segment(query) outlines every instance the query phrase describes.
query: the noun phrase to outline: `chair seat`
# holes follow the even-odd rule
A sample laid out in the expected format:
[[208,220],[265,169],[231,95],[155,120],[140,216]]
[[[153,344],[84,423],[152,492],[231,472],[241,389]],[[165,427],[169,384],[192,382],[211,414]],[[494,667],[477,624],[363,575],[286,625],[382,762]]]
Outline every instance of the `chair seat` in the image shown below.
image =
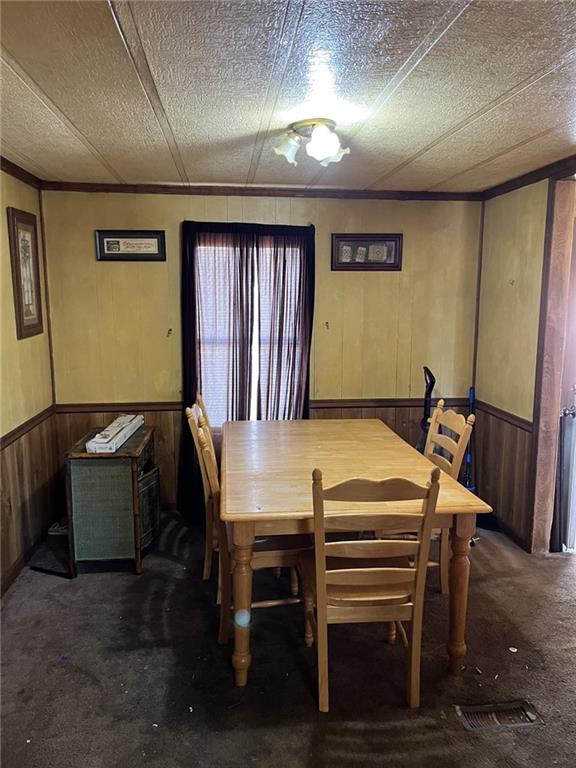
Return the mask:
[[[253,548],[253,553],[278,552],[296,552],[309,549],[313,546],[313,540],[311,535],[307,534],[295,534],[293,535],[285,535],[257,536],[254,541]],[[233,549],[233,544],[232,523],[226,522],[227,537],[231,553]]]
[[[401,585],[389,586],[384,593],[382,587],[350,585],[327,585],[327,604],[345,606],[371,605],[369,606],[402,604],[411,600],[411,589]],[[409,557],[389,558],[385,559],[351,558],[327,558],[326,559],[327,571],[359,568],[398,567],[410,567]],[[315,556],[312,550],[302,551],[298,559],[298,567],[305,583],[312,592],[316,594],[315,571]]]

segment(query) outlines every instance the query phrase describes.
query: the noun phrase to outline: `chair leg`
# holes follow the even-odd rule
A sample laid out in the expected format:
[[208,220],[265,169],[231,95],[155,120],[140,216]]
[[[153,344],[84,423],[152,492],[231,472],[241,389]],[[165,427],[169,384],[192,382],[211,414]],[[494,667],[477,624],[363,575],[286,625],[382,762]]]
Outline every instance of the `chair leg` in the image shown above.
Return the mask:
[[314,642],[314,636],[312,623],[313,619],[314,603],[313,594],[309,593],[305,593],[304,596],[305,620],[305,643],[307,647],[311,647]]
[[299,583],[297,569],[293,567],[290,570],[290,586],[292,596],[297,596],[299,592]]
[[212,559],[214,547],[214,533],[211,504],[207,500],[205,507],[205,546],[203,570],[203,580],[207,580],[210,578],[212,567]]
[[391,645],[395,645],[397,635],[397,631],[396,622],[390,621],[388,624],[387,642]]
[[204,556],[203,571],[203,580],[207,580],[210,578],[212,566],[212,556],[213,554],[212,539],[207,530],[206,535]]
[[279,567],[274,567],[273,569],[273,573],[276,579],[279,579],[281,575],[281,568]]
[[329,706],[328,647],[327,627],[327,623],[318,619],[317,630],[317,645],[318,677],[319,710],[322,712],[329,712]]
[[222,569],[221,560],[219,556],[218,561],[218,578],[217,595],[216,604],[221,606],[221,602],[222,596],[221,597],[222,586]]
[[405,629],[401,621],[396,621],[396,625],[401,637],[404,648],[408,649],[409,645]]
[[441,593],[445,595],[449,594],[449,589],[450,553],[450,528],[442,528],[439,545],[440,549],[440,575]]
[[408,695],[408,703],[410,708],[418,708],[420,705],[420,680],[422,623],[421,616],[419,622],[417,619],[412,622],[412,633],[409,651]]

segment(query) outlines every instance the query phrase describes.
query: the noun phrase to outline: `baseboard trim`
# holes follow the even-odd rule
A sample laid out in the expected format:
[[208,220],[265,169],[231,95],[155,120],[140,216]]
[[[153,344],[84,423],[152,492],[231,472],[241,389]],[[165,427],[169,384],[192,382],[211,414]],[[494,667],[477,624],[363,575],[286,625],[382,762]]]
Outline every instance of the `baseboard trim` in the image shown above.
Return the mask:
[[100,412],[117,413],[136,411],[148,412],[155,411],[181,411],[184,404],[180,401],[160,401],[158,402],[140,402],[106,403],[77,403],[57,404],[55,407],[55,413],[59,414]]
[[12,585],[31,559],[34,554],[38,549],[47,536],[45,531],[28,549],[25,553],[21,554],[13,564],[5,571],[1,575],[0,595],[3,596]]
[[532,552],[529,542],[523,540],[519,534],[499,517],[497,513],[494,513],[501,531],[503,533],[507,536],[519,547],[526,552],[531,554]]
[[25,566],[29,558],[28,554],[19,556],[17,560],[2,574],[2,579],[0,593],[3,596],[12,585]]
[[508,423],[518,428],[528,432],[533,432],[533,423],[530,421],[517,416],[516,415],[483,401],[476,401],[476,410],[485,413]]

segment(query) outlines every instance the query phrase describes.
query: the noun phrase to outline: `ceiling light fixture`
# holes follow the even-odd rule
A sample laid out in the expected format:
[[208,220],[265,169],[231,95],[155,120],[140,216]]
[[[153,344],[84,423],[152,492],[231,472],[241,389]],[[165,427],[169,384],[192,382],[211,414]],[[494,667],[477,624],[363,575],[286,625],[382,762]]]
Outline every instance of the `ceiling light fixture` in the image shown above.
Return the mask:
[[292,123],[274,150],[276,154],[284,156],[288,162],[297,166],[296,155],[303,140],[306,140],[306,153],[325,167],[334,162],[339,162],[345,154],[350,154],[350,148],[342,148],[339,138],[335,131],[336,125],[334,121],[323,118],[315,118]]
[[287,162],[296,166],[297,164],[295,157],[300,147],[302,140],[298,134],[290,130],[285,134],[283,135],[279,144],[274,147],[274,152],[278,155],[282,155],[286,158]]

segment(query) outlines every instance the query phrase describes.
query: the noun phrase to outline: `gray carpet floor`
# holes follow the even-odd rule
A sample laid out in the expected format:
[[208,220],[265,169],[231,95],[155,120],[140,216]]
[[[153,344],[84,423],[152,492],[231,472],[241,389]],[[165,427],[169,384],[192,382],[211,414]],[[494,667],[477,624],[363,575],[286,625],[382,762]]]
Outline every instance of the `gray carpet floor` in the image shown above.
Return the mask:
[[[331,713],[322,716],[316,709],[315,652],[304,647],[301,606],[289,606],[258,611],[253,617],[252,668],[246,689],[233,687],[229,647],[216,645],[215,583],[200,581],[201,542],[196,532],[174,515],[166,517],[157,549],[145,557],[142,577],[123,570],[84,573],[73,581],[28,567],[5,595],[2,614],[2,767],[7,768],[195,768],[227,768],[247,766],[322,768],[364,768],[372,766],[446,768],[576,768],[576,556],[528,556],[498,532],[482,532],[479,544],[473,549],[466,667],[457,678],[446,673],[447,599],[439,594],[432,574],[425,615],[421,709],[412,712],[405,705],[406,656],[401,644],[388,646],[385,627],[376,625],[337,626],[330,629]],[[530,700],[545,722],[533,728],[469,733],[455,716],[455,705],[502,702],[519,698]],[[256,576],[258,597],[288,593],[288,579],[261,573]]]

